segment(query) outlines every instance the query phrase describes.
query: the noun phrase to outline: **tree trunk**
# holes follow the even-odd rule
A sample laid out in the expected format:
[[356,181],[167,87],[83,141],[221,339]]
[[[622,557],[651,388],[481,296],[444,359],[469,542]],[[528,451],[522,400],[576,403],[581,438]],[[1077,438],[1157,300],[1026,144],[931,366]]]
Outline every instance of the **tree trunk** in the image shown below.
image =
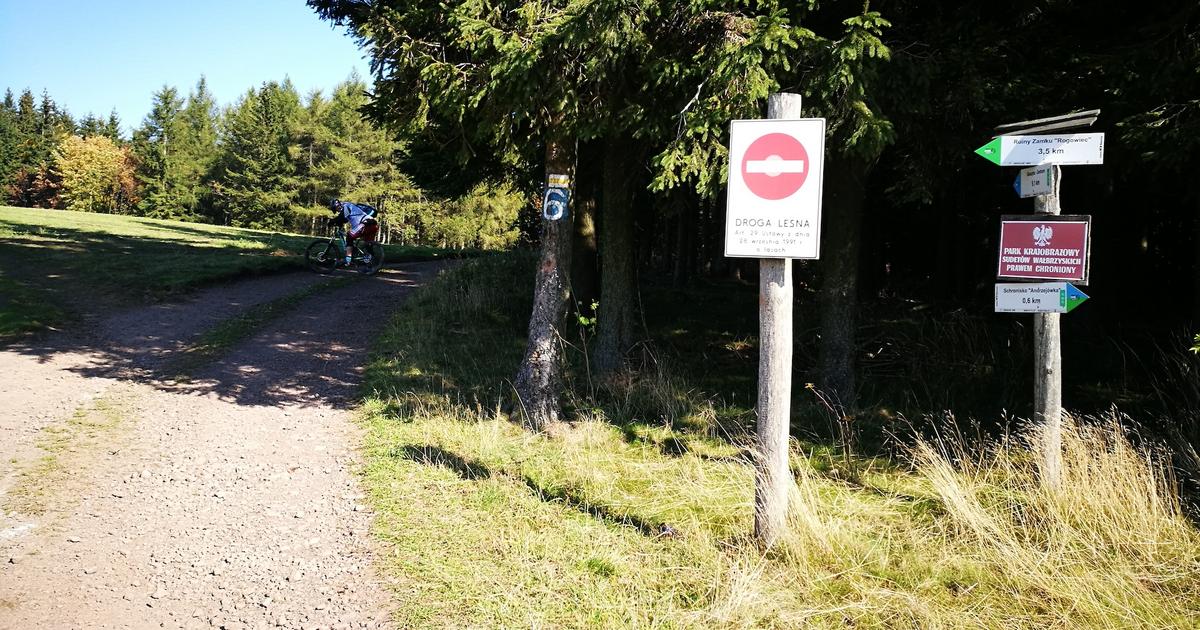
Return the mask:
[[[568,285],[572,239],[572,221],[566,220],[550,221],[542,219],[541,255],[536,274],[533,306],[529,324],[527,349],[520,365],[515,384],[517,398],[516,407],[529,428],[539,431],[559,419],[561,378],[563,360],[559,329],[564,317],[570,294]],[[551,174],[574,175],[572,152],[561,137],[547,140],[545,172],[548,180]]]
[[866,165],[852,161],[830,160],[828,175],[830,197],[823,228],[822,265],[823,279],[820,297],[821,304],[820,355],[820,385],[823,393],[848,414],[856,407],[856,388],[855,369],[858,272],[861,221],[865,196]]
[[572,264],[572,284],[571,291],[578,308],[586,315],[591,315],[590,304],[599,299],[599,267],[597,245],[596,207],[601,179],[602,158],[597,153],[598,145],[582,145],[578,161],[578,179],[575,187],[576,195],[572,210],[574,217],[574,226]]
[[675,247],[675,254],[672,278],[672,284],[674,288],[682,288],[689,282],[693,261],[692,251],[693,241],[693,235],[696,231],[695,210],[691,199],[684,197],[683,193],[676,193],[679,197],[679,211],[676,222]]
[[1194,258],[1193,281],[1193,327],[1199,329],[1193,332],[1200,332],[1200,193],[1197,193],[1196,202],[1195,214],[1193,218]]
[[724,256],[724,228],[726,220],[727,204],[726,192],[724,188],[711,203],[710,226],[708,232],[709,274],[713,277],[726,277],[732,275],[732,266],[730,260]]
[[622,140],[612,140],[605,147],[603,171],[602,215],[600,223],[599,251],[601,267],[601,291],[596,350],[594,356],[596,373],[602,377],[616,373],[624,367],[625,354],[631,346],[634,334],[634,304],[636,288],[634,234],[634,219],[632,211],[633,188],[629,172],[632,161],[629,152],[629,143]]

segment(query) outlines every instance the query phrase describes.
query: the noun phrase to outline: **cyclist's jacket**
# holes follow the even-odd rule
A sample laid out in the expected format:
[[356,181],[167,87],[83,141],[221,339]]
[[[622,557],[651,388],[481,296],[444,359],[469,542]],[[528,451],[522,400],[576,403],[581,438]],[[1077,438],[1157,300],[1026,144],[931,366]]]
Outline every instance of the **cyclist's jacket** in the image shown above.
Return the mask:
[[341,202],[341,211],[338,218],[341,222],[349,223],[349,232],[352,234],[359,232],[363,225],[368,219],[375,220],[376,209],[368,205],[345,202]]

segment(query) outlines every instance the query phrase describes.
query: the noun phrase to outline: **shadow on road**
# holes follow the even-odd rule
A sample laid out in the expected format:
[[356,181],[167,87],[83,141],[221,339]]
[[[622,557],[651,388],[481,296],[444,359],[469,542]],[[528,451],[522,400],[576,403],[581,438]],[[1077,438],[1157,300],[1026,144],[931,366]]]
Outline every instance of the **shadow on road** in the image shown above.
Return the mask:
[[367,362],[371,341],[380,332],[393,311],[414,288],[434,276],[444,263],[410,263],[383,269],[376,275],[311,297],[289,313],[266,323],[262,330],[195,371],[188,383],[171,381],[171,364],[190,343],[219,323],[250,308],[327,281],[325,277],[304,273],[257,278],[204,290],[183,301],[151,305],[85,320],[76,333],[59,333],[11,344],[3,350],[37,358],[38,362],[61,364],[63,369],[86,376],[145,382],[164,390],[216,396],[240,405],[349,407],[355,398],[362,368]]

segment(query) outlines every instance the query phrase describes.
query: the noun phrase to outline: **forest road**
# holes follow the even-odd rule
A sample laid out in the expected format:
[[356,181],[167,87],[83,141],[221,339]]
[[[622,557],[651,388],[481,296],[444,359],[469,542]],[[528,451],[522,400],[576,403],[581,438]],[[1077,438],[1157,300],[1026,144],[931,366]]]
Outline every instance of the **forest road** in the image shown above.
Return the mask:
[[[388,626],[389,591],[374,567],[369,513],[355,476],[361,437],[352,415],[370,344],[405,297],[435,276],[442,263],[414,263],[387,268],[374,277],[341,283],[305,272],[256,278],[200,291],[184,301],[143,307],[92,318],[75,327],[84,333],[61,333],[0,348],[0,535],[0,628],[371,628]],[[312,295],[204,365],[182,383],[168,378],[182,351],[213,326],[260,304],[308,291]]]

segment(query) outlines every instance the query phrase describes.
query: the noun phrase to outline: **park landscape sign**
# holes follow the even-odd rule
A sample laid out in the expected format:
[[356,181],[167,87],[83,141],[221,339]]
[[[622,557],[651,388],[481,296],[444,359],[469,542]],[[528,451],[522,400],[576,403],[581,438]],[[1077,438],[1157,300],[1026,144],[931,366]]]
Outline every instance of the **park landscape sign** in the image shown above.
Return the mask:
[[725,253],[729,257],[808,259],[819,258],[825,119],[785,119],[739,120],[731,121]]
[[1011,215],[1002,217],[1001,226],[999,263],[997,277],[1006,279],[1064,280],[1086,285],[1088,280],[1090,256],[1090,215]]

